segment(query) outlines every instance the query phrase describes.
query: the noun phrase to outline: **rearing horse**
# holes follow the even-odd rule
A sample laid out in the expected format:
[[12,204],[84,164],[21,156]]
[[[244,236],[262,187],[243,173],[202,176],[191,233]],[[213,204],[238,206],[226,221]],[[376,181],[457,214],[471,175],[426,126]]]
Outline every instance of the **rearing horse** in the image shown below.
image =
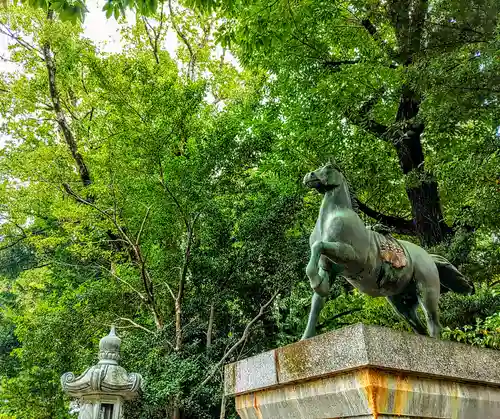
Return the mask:
[[317,190],[324,195],[316,225],[310,237],[311,256],[305,272],[314,291],[307,327],[302,338],[306,339],[315,335],[316,323],[330,290],[330,277],[341,274],[358,290],[373,297],[386,297],[398,314],[406,320],[416,333],[427,334],[426,328],[419,319],[416,311],[419,303],[424,311],[430,336],[440,338],[440,327],[438,305],[441,287],[460,293],[469,294],[473,292],[473,288],[462,274],[443,257],[427,253],[424,249],[410,242],[395,239],[388,235],[384,235],[366,228],[363,222],[353,208],[350,194],[346,180],[340,170],[330,163],[306,175],[303,182],[306,186]]

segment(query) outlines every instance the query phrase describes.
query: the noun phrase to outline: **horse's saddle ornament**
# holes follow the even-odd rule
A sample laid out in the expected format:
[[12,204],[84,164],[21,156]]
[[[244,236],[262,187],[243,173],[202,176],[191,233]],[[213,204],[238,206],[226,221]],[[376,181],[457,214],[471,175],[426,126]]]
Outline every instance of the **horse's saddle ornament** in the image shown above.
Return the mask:
[[380,244],[380,256],[383,261],[390,263],[393,267],[398,269],[407,266],[407,259],[403,249],[396,240],[389,236],[385,236]]

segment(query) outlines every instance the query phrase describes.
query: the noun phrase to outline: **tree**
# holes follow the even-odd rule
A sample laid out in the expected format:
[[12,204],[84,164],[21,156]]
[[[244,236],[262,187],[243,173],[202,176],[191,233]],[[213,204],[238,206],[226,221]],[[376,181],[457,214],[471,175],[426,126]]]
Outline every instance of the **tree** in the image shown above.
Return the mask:
[[[497,348],[498,278],[498,164],[497,108],[494,71],[498,37],[484,21],[479,22],[488,42],[459,37],[461,44],[431,49],[435,18],[458,9],[456,4],[433,3],[423,22],[419,48],[395,36],[406,28],[415,29],[414,23],[396,24],[389,10],[365,3],[287,2],[214,3],[217,14],[199,13],[210,5],[206,1],[190,9],[176,3],[108,2],[108,15],[122,12],[121,6],[153,7],[157,14],[139,13],[133,26],[123,31],[124,51],[102,55],[89,40],[82,38],[80,24],[59,20],[56,3],[40,3],[41,8],[14,6],[0,15],[0,32],[12,41],[11,57],[21,68],[0,78],[2,132],[10,137],[0,152],[0,273],[1,285],[0,328],[2,399],[0,413],[21,418],[67,417],[67,404],[58,385],[64,371],[81,371],[93,362],[98,341],[114,322],[122,336],[125,368],[145,375],[146,387],[142,403],[129,406],[131,418],[228,417],[235,413],[221,395],[221,365],[299,339],[305,324],[311,294],[304,274],[309,250],[308,237],[316,219],[320,196],[301,187],[302,176],[333,153],[351,180],[367,223],[376,219],[392,226],[398,235],[436,245],[433,250],[450,255],[475,281],[478,295],[470,297],[444,296],[441,303],[447,338]],[[338,282],[319,322],[323,332],[359,321],[406,329],[385,302],[365,297]],[[173,58],[162,48],[169,27],[177,34],[181,47]],[[241,70],[227,60],[228,51],[240,56]],[[473,81],[491,87],[492,91],[470,90]],[[441,35],[451,42],[456,29],[447,28]],[[462,33],[467,16],[454,15]],[[411,158],[406,162],[402,147],[409,147]],[[421,145],[417,160],[410,145]],[[221,52],[216,37],[226,43]]]
[[[275,267],[277,254],[269,263],[268,284],[256,281],[262,278],[261,253],[230,240],[232,234],[246,227],[245,234],[257,235],[259,218],[245,227],[244,220],[255,212],[265,223],[269,214],[263,214],[263,204],[269,202],[269,194],[282,193],[265,187],[268,180],[251,175],[251,167],[269,144],[260,137],[257,126],[252,134],[242,121],[259,113],[261,78],[237,71],[220,59],[209,59],[207,32],[193,33],[187,23],[176,28],[185,41],[187,68],[181,75],[176,62],[158,47],[169,15],[160,15],[157,22],[141,19],[124,35],[130,48],[122,54],[101,57],[89,41],[80,38],[80,27],[56,20],[53,14],[21,7],[8,12],[9,24],[2,24],[2,31],[15,42],[11,57],[22,65],[24,70],[4,77],[1,107],[5,122],[4,131],[13,138],[2,151],[0,170],[6,182],[2,190],[3,216],[10,221],[2,225],[4,250],[28,248],[34,261],[7,279],[5,287],[14,291],[15,301],[6,313],[21,347],[12,351],[20,365],[20,373],[5,374],[5,412],[27,418],[64,416],[65,408],[58,381],[60,374],[69,369],[77,371],[91,361],[98,338],[113,321],[122,330],[133,329],[136,347],[127,347],[130,354],[142,347],[148,356],[134,355],[129,362],[148,377],[146,417],[180,417],[191,412],[207,418],[217,402],[209,388],[197,389],[196,384],[213,376],[221,361],[237,355],[255,325],[265,320],[277,290],[287,286],[272,280],[281,277]],[[296,212],[291,212],[265,243],[284,235]],[[252,269],[245,284],[234,283],[236,265]],[[39,391],[30,393],[28,403],[35,408],[23,412],[27,392],[38,384]],[[219,101],[217,105],[203,99],[208,92]],[[254,209],[249,205],[257,199],[261,204]],[[265,125],[259,131],[263,135],[271,128]],[[254,185],[251,193],[244,192],[247,185]],[[231,92],[223,85],[230,78]],[[215,394],[221,392],[216,380]]]
[[[399,232],[416,234],[423,244],[429,246],[442,242],[455,232],[460,215],[444,213],[448,183],[445,172],[432,169],[440,162],[460,160],[459,151],[449,145],[454,141],[472,145],[467,138],[476,135],[481,138],[474,149],[476,158],[496,159],[496,130],[498,126],[496,76],[497,65],[494,56],[498,40],[496,29],[499,8],[495,2],[481,1],[467,7],[461,2],[406,1],[374,2],[263,2],[255,1],[226,7],[227,23],[220,33],[223,44],[233,46],[243,63],[267,69],[274,79],[270,84],[271,95],[279,99],[292,136],[306,138],[308,143],[301,146],[312,154],[330,152],[340,155],[355,172],[366,171],[368,176],[377,171],[377,184],[385,177],[383,188],[406,192],[407,205],[399,195],[398,200],[411,211],[411,223],[400,217],[388,217],[360,202],[360,209],[370,217],[389,223]],[[490,165],[483,175],[492,174],[492,183],[484,185],[490,198],[496,192],[495,179]],[[374,186],[372,182],[365,183],[366,177],[359,175],[356,184]],[[356,159],[345,157],[347,153],[356,155]],[[292,149],[298,146],[287,138]],[[342,141],[347,135],[353,141]]]

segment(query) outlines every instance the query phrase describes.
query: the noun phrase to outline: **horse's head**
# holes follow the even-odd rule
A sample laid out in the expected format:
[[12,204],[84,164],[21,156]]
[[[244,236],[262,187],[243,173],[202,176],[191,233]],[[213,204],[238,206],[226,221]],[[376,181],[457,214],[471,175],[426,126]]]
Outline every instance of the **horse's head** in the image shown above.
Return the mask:
[[345,180],[344,177],[340,171],[335,165],[331,163],[327,163],[327,164],[305,175],[303,182],[306,187],[317,189],[319,193],[324,193],[337,188],[345,184]]

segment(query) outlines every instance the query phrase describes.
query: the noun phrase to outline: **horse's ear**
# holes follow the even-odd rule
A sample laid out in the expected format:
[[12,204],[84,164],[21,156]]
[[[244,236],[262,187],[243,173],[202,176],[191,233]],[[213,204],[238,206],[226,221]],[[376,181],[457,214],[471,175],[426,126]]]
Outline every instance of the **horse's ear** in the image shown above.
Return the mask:
[[337,165],[335,158],[333,156],[329,156],[326,162],[327,165],[332,165],[330,166],[336,167]]
[[338,171],[342,173],[341,167],[340,166],[336,160],[333,156],[330,156],[328,159],[327,164],[331,165],[334,168]]

